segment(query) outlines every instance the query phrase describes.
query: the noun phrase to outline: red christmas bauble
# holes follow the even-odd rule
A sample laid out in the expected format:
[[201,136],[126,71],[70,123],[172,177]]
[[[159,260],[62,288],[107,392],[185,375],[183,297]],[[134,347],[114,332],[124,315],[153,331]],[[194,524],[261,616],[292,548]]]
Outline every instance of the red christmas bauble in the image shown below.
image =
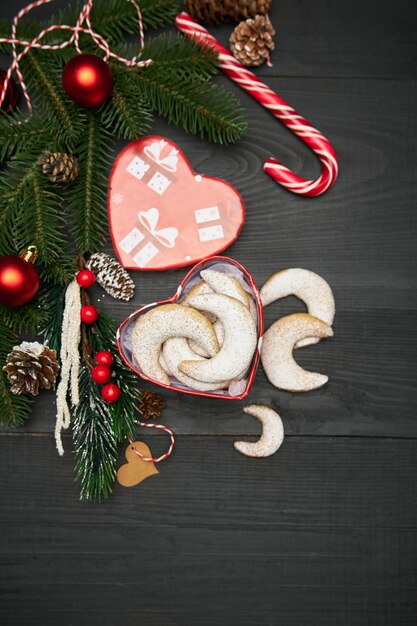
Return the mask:
[[[14,109],[17,103],[18,94],[16,85],[15,81],[11,78],[7,88],[5,97],[2,103],[1,108],[5,113],[8,113]],[[0,86],[2,89],[6,76],[6,72],[0,68]]]
[[92,370],[92,377],[94,381],[98,384],[107,384],[111,377],[111,372],[110,368],[104,365],[96,365]]
[[93,273],[89,270],[85,270],[78,271],[76,278],[78,284],[83,288],[87,288],[91,287],[94,283],[95,281],[95,277]]
[[71,100],[80,106],[89,108],[98,106],[104,103],[111,94],[113,86],[113,79],[111,71],[107,63],[95,54],[81,54],[72,58],[65,66],[62,73],[62,83],[65,91]]
[[95,360],[98,364],[103,365],[109,367],[113,364],[114,360],[114,359],[112,355],[109,351],[101,351],[96,354]]
[[39,277],[35,268],[32,264],[17,256],[8,255],[0,258],[0,304],[8,306],[21,306],[31,301],[36,294],[39,288]]
[[80,314],[81,320],[81,321],[86,324],[92,324],[98,320],[99,314],[96,308],[92,305],[86,305],[81,308]]
[[120,393],[120,389],[117,385],[113,384],[106,384],[102,389],[102,393],[101,393],[103,400],[104,400],[109,403],[114,403],[118,401],[120,397],[121,391]]

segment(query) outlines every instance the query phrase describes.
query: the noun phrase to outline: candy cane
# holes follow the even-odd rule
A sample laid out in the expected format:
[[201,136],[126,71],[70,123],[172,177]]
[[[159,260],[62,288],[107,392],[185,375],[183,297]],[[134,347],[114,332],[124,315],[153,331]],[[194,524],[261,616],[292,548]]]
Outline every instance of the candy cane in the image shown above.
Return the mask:
[[307,145],[320,159],[322,166],[322,174],[315,180],[305,180],[271,157],[264,162],[264,170],[280,184],[293,193],[310,197],[322,194],[334,184],[338,173],[338,160],[334,149],[326,138],[304,118],[300,115],[256,76],[235,59],[209,32],[186,13],[182,12],[176,17],[176,25],[179,30],[202,46],[213,48],[219,53],[220,69],[268,110]]

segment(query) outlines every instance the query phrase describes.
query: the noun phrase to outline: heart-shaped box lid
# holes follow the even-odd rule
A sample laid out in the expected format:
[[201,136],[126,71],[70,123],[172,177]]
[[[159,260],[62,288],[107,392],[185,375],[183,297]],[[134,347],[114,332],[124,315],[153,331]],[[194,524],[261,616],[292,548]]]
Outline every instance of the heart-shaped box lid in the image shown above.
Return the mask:
[[[250,273],[239,263],[231,258],[220,256],[215,256],[203,260],[192,268],[183,279],[174,295],[167,299],[142,306],[127,317],[120,326],[117,333],[117,343],[120,354],[126,365],[142,378],[162,387],[186,394],[231,400],[240,400],[247,397],[254,380],[259,361],[261,344],[264,326],[263,317],[263,310],[260,295],[255,282]],[[245,290],[252,298],[255,304],[257,318],[256,322],[257,326],[258,340],[257,348],[251,363],[243,378],[236,383],[230,390],[224,390],[205,392],[191,389],[171,377],[171,384],[168,386],[151,379],[144,374],[134,360],[131,348],[131,339],[134,326],[138,317],[151,309],[164,304],[175,303],[181,303],[191,288],[201,281],[200,271],[208,268],[227,273],[236,278]]]
[[226,181],[201,175],[194,172],[185,156],[176,144],[160,136],[148,136],[132,142],[122,150],[116,159],[110,176],[108,196],[108,207],[110,230],[115,251],[122,265],[127,269],[160,270],[189,266],[204,258],[220,253],[235,241],[243,227],[245,211],[243,200],[235,188]]

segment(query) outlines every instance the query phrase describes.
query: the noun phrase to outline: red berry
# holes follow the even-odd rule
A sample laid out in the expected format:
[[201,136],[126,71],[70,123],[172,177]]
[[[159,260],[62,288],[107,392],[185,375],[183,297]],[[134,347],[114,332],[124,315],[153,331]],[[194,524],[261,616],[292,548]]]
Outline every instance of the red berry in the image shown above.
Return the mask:
[[115,384],[106,384],[102,389],[102,399],[109,403],[114,403],[118,401],[120,397],[121,391],[120,393],[120,388]]
[[111,372],[110,368],[104,365],[96,365],[92,370],[92,377],[94,381],[98,384],[106,384],[110,380],[111,376]]
[[77,283],[83,288],[87,288],[91,287],[94,283],[95,282],[95,278],[94,274],[90,270],[86,269],[79,271],[76,277]]
[[82,322],[86,324],[92,324],[98,320],[99,314],[96,308],[92,305],[86,305],[81,308],[80,316]]
[[111,367],[114,361],[114,359],[112,355],[109,351],[101,351],[96,354],[95,360],[97,364],[108,366],[106,367]]

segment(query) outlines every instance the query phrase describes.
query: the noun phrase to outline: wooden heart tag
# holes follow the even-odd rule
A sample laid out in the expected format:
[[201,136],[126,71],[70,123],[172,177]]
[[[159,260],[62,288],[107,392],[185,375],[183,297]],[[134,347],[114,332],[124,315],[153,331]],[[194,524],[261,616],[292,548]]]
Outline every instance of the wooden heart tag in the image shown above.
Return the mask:
[[128,463],[121,466],[117,473],[117,479],[120,484],[125,487],[131,487],[136,485],[153,475],[159,473],[153,462],[144,461],[135,451],[135,448],[142,454],[147,457],[153,457],[149,448],[144,442],[136,441],[128,444],[125,454]]

